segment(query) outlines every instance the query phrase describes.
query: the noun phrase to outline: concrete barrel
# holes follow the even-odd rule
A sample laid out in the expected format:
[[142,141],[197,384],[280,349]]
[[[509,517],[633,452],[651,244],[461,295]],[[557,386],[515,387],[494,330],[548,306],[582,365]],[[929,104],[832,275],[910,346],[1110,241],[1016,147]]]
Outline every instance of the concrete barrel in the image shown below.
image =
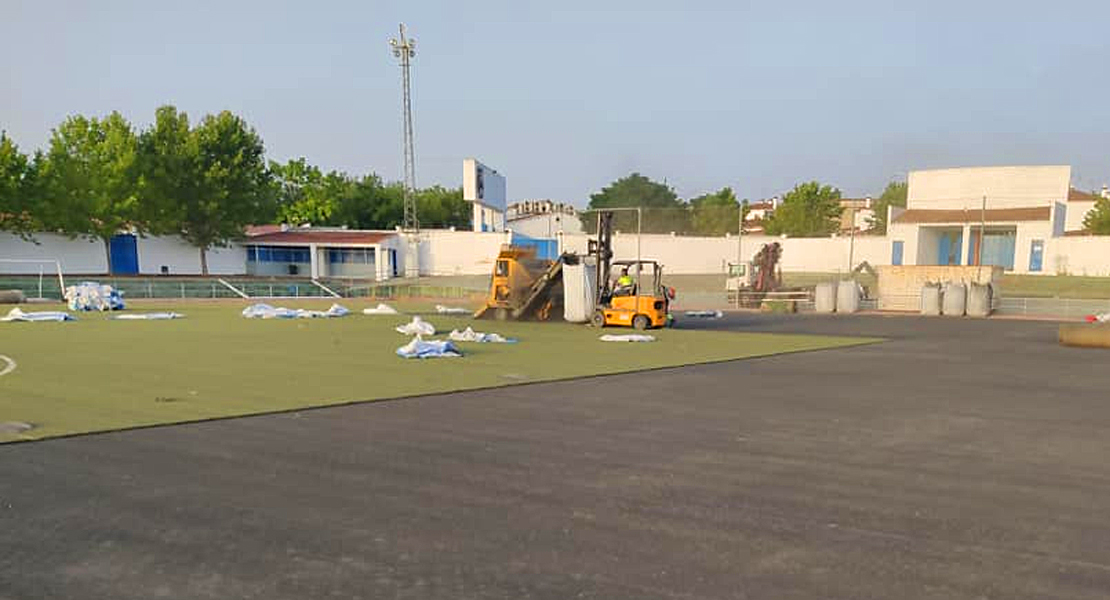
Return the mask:
[[0,290],[0,304],[22,304],[26,299],[22,290],[14,289],[16,290]]
[[989,284],[970,283],[967,298],[967,312],[968,316],[977,317],[989,317],[992,311],[992,302],[993,290]]
[[836,284],[832,282],[818,283],[815,290],[814,305],[815,303],[815,312],[820,313],[833,313],[836,308],[836,299],[837,291]]
[[942,303],[943,313],[946,316],[964,316],[966,309],[966,288],[964,284],[959,282],[950,282],[945,285]]
[[932,316],[940,315],[942,307],[942,288],[940,283],[927,283],[922,287],[921,294],[921,314]]
[[859,311],[860,298],[859,287],[855,281],[849,280],[844,280],[839,282],[837,289],[836,308],[837,312],[844,313],[853,313]]

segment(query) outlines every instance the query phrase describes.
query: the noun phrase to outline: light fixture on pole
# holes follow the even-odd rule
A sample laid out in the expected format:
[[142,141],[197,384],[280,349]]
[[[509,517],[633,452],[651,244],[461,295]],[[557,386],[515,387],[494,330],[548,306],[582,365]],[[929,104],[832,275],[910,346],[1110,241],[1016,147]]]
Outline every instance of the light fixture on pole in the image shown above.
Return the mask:
[[415,232],[419,230],[415,198],[415,168],[411,97],[411,79],[410,74],[411,60],[415,55],[416,40],[406,36],[404,23],[399,25],[399,38],[391,38],[389,42],[394,56],[399,59],[402,72],[403,104],[403,158],[404,166],[403,199],[404,211],[402,228],[406,231]]

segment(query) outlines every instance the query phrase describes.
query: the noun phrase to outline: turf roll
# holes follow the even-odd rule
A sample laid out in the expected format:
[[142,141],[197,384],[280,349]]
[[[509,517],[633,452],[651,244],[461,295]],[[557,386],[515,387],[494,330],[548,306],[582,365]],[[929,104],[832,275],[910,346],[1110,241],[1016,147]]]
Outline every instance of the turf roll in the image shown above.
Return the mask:
[[1110,348],[1110,324],[1096,323],[1085,323],[1081,324],[1062,324],[1059,329],[1059,341],[1061,345],[1069,346],[1095,348]]

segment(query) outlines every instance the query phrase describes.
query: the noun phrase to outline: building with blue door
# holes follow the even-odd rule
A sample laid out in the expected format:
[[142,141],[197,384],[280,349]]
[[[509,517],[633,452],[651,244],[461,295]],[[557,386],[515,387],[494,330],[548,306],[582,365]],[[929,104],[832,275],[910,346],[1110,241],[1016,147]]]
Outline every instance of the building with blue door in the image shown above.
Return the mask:
[[896,256],[905,265],[994,265],[1016,273],[1041,272],[1047,268],[1045,255],[1046,241],[1063,236],[1068,222],[1069,205],[1078,200],[1088,200],[1089,194],[1079,194],[1071,186],[1071,169],[1067,166],[1020,166],[949,169],[910,172],[906,208],[890,207],[888,215],[888,240],[891,245],[892,265]]

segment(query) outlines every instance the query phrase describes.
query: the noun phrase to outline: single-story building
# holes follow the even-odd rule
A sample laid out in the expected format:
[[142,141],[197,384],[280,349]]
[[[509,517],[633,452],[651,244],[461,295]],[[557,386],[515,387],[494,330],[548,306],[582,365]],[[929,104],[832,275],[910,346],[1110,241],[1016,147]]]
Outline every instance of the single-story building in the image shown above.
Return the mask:
[[246,249],[246,274],[258,276],[300,275],[314,278],[344,277],[383,280],[401,275],[398,251],[403,247],[396,232],[312,228],[314,229],[292,229],[255,233],[240,243]]

